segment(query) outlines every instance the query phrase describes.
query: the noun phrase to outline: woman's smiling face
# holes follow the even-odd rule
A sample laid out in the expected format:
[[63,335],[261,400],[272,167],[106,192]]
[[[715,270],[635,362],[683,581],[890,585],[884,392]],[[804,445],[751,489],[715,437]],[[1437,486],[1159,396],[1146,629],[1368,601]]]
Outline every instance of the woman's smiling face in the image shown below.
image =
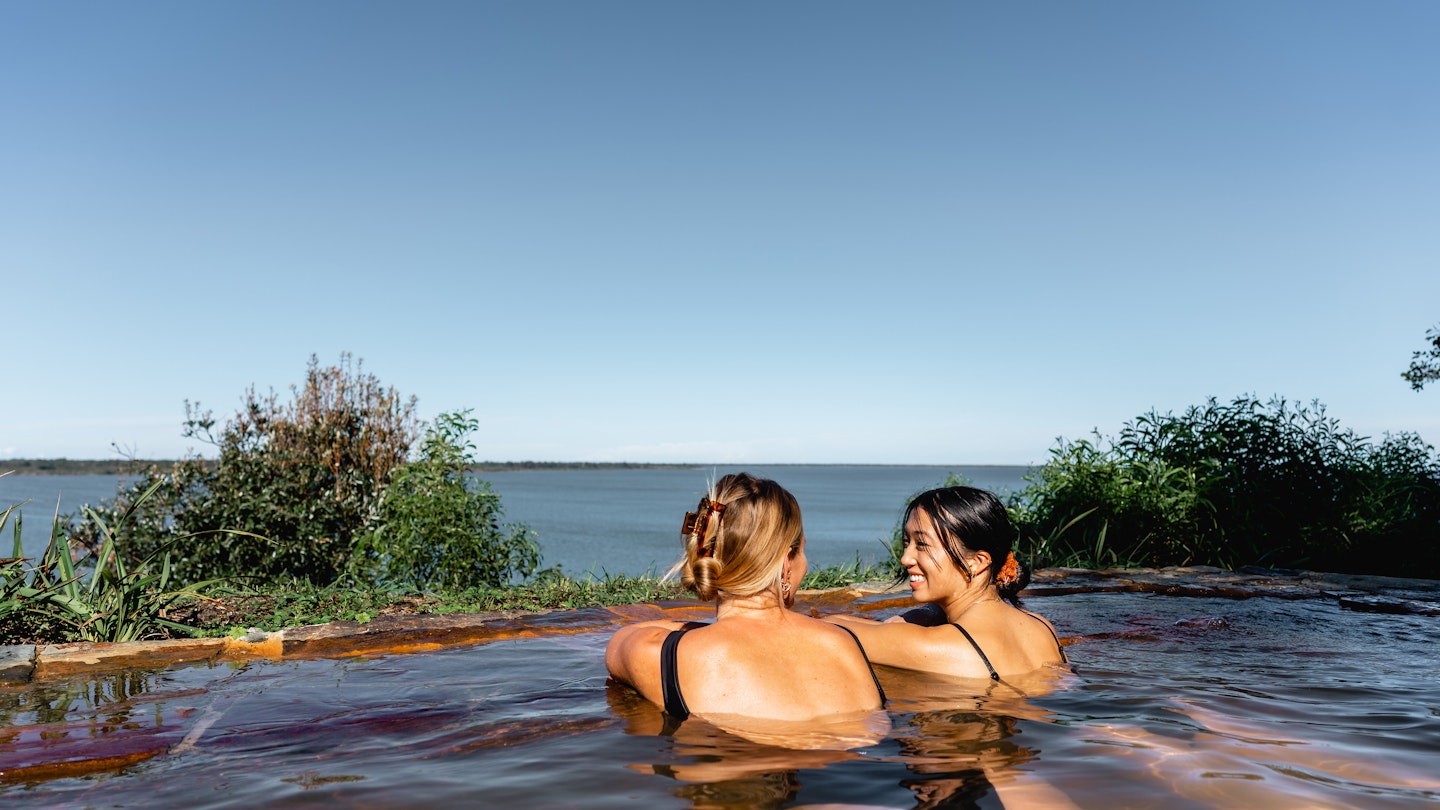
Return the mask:
[[900,560],[907,572],[913,597],[920,602],[940,602],[965,589],[968,582],[948,553],[929,514],[918,508],[913,510],[904,527],[904,549]]

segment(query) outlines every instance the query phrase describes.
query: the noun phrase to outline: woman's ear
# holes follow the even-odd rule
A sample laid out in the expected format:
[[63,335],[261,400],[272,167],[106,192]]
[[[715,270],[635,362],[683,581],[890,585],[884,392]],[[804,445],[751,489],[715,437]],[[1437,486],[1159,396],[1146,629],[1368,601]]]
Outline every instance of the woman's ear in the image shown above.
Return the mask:
[[984,572],[993,564],[993,560],[990,554],[982,549],[974,552],[966,562],[972,576],[977,576]]

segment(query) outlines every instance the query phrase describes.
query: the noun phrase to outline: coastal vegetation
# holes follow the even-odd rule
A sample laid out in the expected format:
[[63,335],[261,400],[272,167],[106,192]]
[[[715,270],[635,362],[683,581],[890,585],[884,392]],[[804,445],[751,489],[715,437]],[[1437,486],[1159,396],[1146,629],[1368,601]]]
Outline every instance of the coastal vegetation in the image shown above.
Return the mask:
[[1211,399],[1180,414],[1147,413],[1125,424],[1114,438],[1101,436],[1060,443],[1009,504],[1021,534],[1021,549],[1036,565],[1093,567],[1207,564],[1232,569],[1249,565],[1301,568],[1341,572],[1440,577],[1440,458],[1417,434],[1401,433],[1374,441],[1343,428],[1317,403],[1297,406],[1284,400],[1241,397],[1225,404]]
[[[0,644],[22,641],[128,641],[179,634],[192,635],[199,630],[169,618],[169,610],[201,598],[201,592],[215,582],[176,583],[170,564],[170,550],[163,547],[136,561],[127,562],[118,551],[117,530],[135,514],[133,508],[120,515],[114,527],[93,515],[103,539],[94,553],[76,560],[61,521],[54,522],[49,542],[39,559],[32,561],[23,556],[20,514],[14,505],[0,514],[0,531],[13,517],[14,551],[9,558],[0,559]],[[153,489],[137,498],[135,506],[141,505]],[[176,538],[177,543],[190,538],[183,535]]]
[[[529,527],[505,523],[499,495],[475,476],[474,420],[467,410],[443,414],[427,426],[414,417],[414,404],[343,356],[337,366],[323,367],[312,356],[304,383],[287,400],[249,390],[239,411],[222,425],[197,405],[186,405],[185,435],[214,445],[219,457],[140,465],[114,499],[55,522],[49,545],[38,560],[24,559],[16,507],[0,512],[0,527],[14,529],[14,554],[0,560],[0,644],[212,635],[345,619],[364,622],[386,613],[539,610],[682,598],[679,585],[654,576],[569,576],[542,566],[539,544]],[[1440,457],[1418,435],[1406,433],[1371,440],[1342,427],[1319,405],[1245,397],[1225,403],[1212,398],[1179,414],[1150,412],[1124,424],[1116,435],[1061,441],[1006,504],[1019,533],[1016,552],[1034,567],[1263,566],[1440,578]],[[862,561],[810,571],[802,589],[897,578],[903,572],[894,549],[879,565]],[[1416,354],[1414,387],[1440,377],[1440,331],[1433,362]]]
[[343,355],[338,365],[323,368],[312,356],[303,386],[292,387],[292,400],[248,391],[238,412],[221,426],[210,412],[188,403],[183,434],[218,448],[218,458],[211,463],[196,457],[182,459],[167,469],[154,464],[140,469],[123,492],[76,522],[69,539],[94,552],[105,525],[128,513],[130,527],[121,553],[135,561],[167,548],[174,576],[185,581],[227,577],[257,582],[362,583],[411,588],[501,585],[531,575],[540,564],[539,546],[528,528],[504,524],[500,498],[484,483],[464,474],[475,462],[469,437],[477,423],[464,412],[441,415],[426,429],[414,415],[415,405]]
[[350,580],[398,589],[498,587],[530,576],[540,564],[541,554],[534,532],[523,525],[503,525],[501,500],[487,482],[466,475],[474,448],[468,437],[478,426],[467,411],[440,415],[424,436],[416,459],[394,469],[375,506],[368,528],[356,538],[348,569]]
[[[477,424],[466,412],[443,414],[427,427],[414,416],[415,405],[343,355],[338,365],[323,368],[312,355],[303,386],[292,387],[292,399],[248,391],[238,412],[222,425],[199,405],[186,404],[185,436],[214,445],[218,459],[188,457],[165,468],[152,464],[133,470],[115,499],[56,520],[47,549],[36,562],[23,558],[17,511],[14,555],[0,562],[0,641],[124,640],[200,631],[169,617],[216,600],[204,593],[223,583],[230,593],[334,593],[351,587],[359,592],[443,592],[474,603],[473,590],[523,583],[540,565],[539,546],[528,527],[505,524],[498,494],[464,472],[475,463],[469,436]],[[539,597],[564,601],[574,598],[552,582]]]
[[[127,489],[95,511],[100,520],[81,515],[70,539],[92,551],[98,546],[100,526],[129,511],[134,516],[121,554],[135,561],[171,545],[173,573],[184,581],[231,576],[270,580],[298,579],[318,584],[334,583],[349,567],[356,537],[366,530],[391,471],[404,464],[419,430],[413,397],[407,400],[344,356],[337,366],[322,367],[312,355],[303,386],[292,387],[293,399],[283,402],[273,390],[263,397],[250,387],[238,412],[221,426],[209,411],[187,401],[183,435],[217,448],[218,459],[211,465],[196,457],[184,458],[168,469],[153,466],[140,470]],[[246,532],[239,538],[218,533],[222,528]]]

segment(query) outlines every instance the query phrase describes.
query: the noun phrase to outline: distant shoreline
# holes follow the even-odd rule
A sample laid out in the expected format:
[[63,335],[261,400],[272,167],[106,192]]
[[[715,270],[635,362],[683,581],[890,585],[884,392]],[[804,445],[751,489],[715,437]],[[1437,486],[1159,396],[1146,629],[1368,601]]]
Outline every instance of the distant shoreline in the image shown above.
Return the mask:
[[[482,461],[468,468],[473,472],[564,470],[686,469],[700,469],[717,466],[782,467],[883,467],[992,468],[1023,468],[1033,465],[979,464],[889,464],[865,463],[748,463],[743,465],[703,463],[618,462]],[[102,460],[55,459],[0,459],[0,473],[11,472],[16,475],[127,475],[154,465],[164,469],[175,465],[176,459],[132,460],[124,459]]]
[[15,475],[126,475],[153,465],[164,467],[172,466],[176,460],[133,460],[125,459],[103,460],[55,459],[2,459],[0,463],[0,473],[10,473]]

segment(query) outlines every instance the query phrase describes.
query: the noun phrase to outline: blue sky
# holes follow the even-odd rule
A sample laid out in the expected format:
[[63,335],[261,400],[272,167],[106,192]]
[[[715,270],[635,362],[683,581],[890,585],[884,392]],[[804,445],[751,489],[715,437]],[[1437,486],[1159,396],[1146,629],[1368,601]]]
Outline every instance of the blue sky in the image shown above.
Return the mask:
[[179,435],[186,399],[232,414],[248,386],[284,390],[301,380],[310,354],[329,364],[348,350],[385,383],[418,397],[422,416],[472,407],[483,459],[984,464],[1042,462],[1057,438],[1111,432],[1136,415],[1246,394],[1321,401],[1342,424],[1369,436],[1408,429],[1440,442],[1440,389],[1414,393],[1399,377],[1440,312],[1440,5],[1429,0],[1214,2],[484,2],[0,2],[0,260],[8,337],[0,423],[0,457],[112,458],[112,442],[145,458],[208,450]]

